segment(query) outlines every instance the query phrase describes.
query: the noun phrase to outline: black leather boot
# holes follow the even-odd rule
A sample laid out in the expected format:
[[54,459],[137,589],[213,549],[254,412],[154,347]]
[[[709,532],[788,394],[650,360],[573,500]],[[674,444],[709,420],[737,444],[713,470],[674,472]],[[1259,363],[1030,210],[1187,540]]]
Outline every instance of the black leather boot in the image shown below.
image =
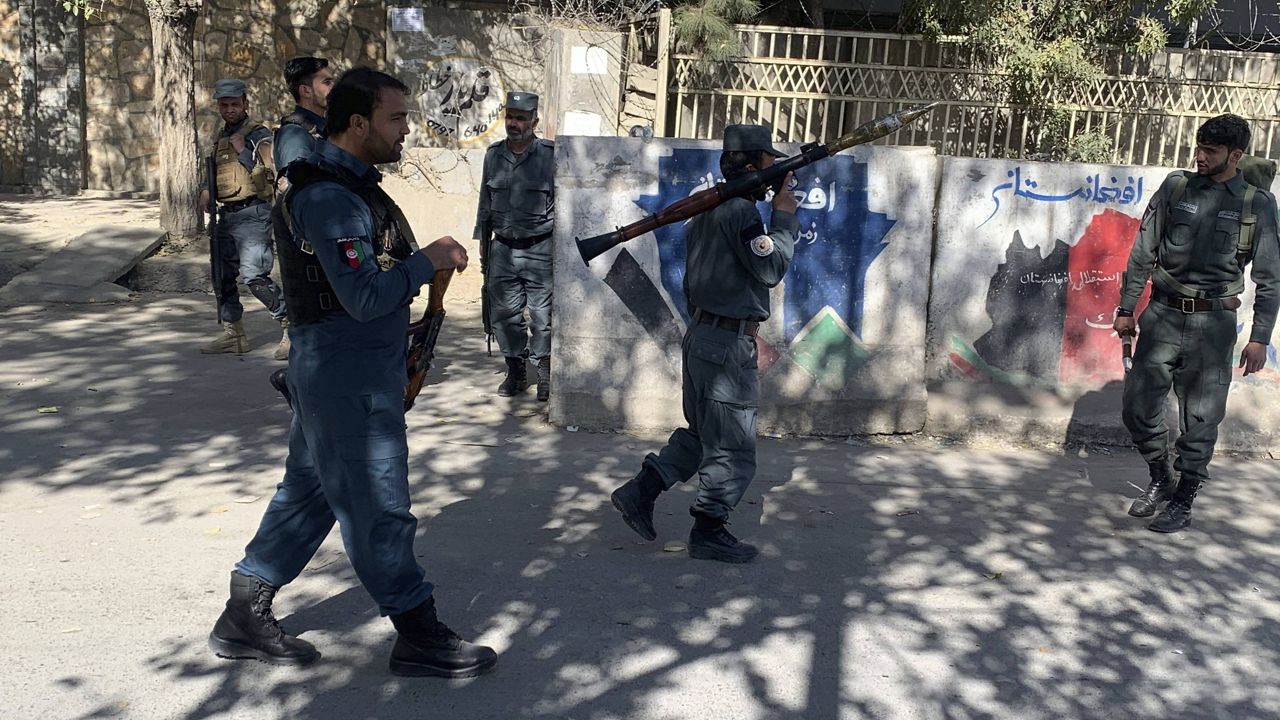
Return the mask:
[[1146,490],[1137,498],[1133,502],[1127,513],[1135,517],[1149,517],[1154,514],[1160,504],[1172,497],[1176,488],[1172,470],[1167,460],[1163,460],[1149,466],[1151,480]]
[[497,392],[500,397],[512,397],[524,391],[528,386],[526,374],[526,362],[524,358],[516,358],[506,357],[507,376],[500,385]]
[[690,533],[688,544],[688,551],[691,558],[714,560],[729,563],[750,563],[758,554],[758,549],[753,545],[740,541],[726,529],[724,520],[692,512],[695,518],[695,524]]
[[497,655],[491,648],[466,642],[437,619],[433,597],[429,597],[426,601],[408,612],[389,616],[398,633],[389,663],[390,670],[394,675],[415,677],[428,676],[454,678],[474,677],[488,672],[496,665]]
[[310,643],[284,633],[273,614],[271,604],[277,589],[256,578],[233,572],[231,576],[230,597],[208,640],[209,646],[217,656],[230,659],[255,659],[277,665],[306,665],[317,659],[320,655]]
[[646,465],[640,471],[635,477],[614,491],[611,496],[612,505],[621,513],[626,524],[647,541],[653,541],[657,537],[653,522],[653,515],[655,500],[665,488],[663,482],[656,472]]
[[1184,476],[1168,504],[1147,527],[1150,531],[1165,533],[1173,533],[1189,527],[1191,523],[1191,508],[1202,481],[1189,479]]
[[537,400],[544,402],[549,400],[551,377],[550,360],[548,356],[540,360],[538,367],[538,375],[536,393]]

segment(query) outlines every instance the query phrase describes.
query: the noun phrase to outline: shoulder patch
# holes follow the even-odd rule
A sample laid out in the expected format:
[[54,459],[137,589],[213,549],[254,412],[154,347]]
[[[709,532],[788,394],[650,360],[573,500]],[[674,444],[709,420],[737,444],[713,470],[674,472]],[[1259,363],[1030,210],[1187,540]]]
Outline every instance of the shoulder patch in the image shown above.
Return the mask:
[[753,253],[759,257],[767,257],[775,251],[775,246],[774,242],[770,236],[765,233],[754,238],[751,242],[750,247]]
[[767,257],[775,251],[775,245],[772,239],[765,231],[763,224],[758,221],[744,228],[740,235],[740,240],[744,242],[753,254],[759,257]]
[[355,237],[345,237],[336,239],[340,252],[348,266],[354,269],[359,267],[364,258],[363,245],[363,239]]

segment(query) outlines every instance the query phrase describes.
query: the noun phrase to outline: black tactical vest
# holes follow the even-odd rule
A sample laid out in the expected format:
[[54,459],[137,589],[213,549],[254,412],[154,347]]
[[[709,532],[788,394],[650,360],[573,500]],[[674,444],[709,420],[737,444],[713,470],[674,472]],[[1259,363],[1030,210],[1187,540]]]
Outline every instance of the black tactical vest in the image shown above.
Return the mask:
[[332,315],[346,314],[308,240],[295,235],[293,222],[289,212],[290,200],[304,188],[319,181],[335,181],[355,193],[368,205],[374,220],[373,250],[381,269],[385,270],[408,257],[416,249],[411,232],[398,207],[376,184],[362,183],[348,173],[321,168],[304,161],[292,163],[288,169],[289,187],[280,202],[275,203],[272,214],[277,254],[289,320],[292,325],[302,325],[314,323]]

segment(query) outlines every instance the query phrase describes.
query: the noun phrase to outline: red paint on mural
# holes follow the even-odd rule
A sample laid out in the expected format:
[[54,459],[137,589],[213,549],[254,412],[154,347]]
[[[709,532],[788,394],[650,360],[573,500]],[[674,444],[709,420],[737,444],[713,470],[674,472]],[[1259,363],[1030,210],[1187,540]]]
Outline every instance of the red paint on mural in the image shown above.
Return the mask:
[[781,353],[771,344],[763,340],[758,335],[755,337],[758,353],[757,357],[758,371],[758,375],[762,376],[781,358]]
[[[1121,277],[1127,266],[1129,253],[1142,220],[1111,210],[1107,210],[1094,217],[1079,240],[1070,250],[1068,262],[1068,287],[1063,330],[1062,353],[1059,365],[1059,381],[1063,383],[1096,383],[1122,379],[1121,344],[1112,327],[1115,309],[1119,301]],[[1139,312],[1145,306],[1149,295],[1149,285],[1138,305]]]

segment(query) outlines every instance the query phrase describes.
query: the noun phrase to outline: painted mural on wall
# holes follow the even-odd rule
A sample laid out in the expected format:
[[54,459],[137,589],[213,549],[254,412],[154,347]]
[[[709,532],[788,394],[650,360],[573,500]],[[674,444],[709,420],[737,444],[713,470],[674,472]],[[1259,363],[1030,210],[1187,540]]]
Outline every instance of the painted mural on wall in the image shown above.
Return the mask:
[[[1120,340],[1111,328],[1130,249],[1150,198],[1169,171],[1161,168],[1101,168],[1088,166],[956,160],[945,169],[942,207],[957,207],[955,222],[940,223],[934,275],[939,304],[958,304],[954,317],[937,317],[946,344],[938,358],[945,357],[945,366],[935,369],[943,375],[1024,386],[1097,386],[1123,378]],[[942,275],[961,268],[986,278],[984,296],[974,296],[972,281],[968,293],[956,294],[948,289],[958,286]],[[1271,366],[1260,380],[1279,381],[1273,346]],[[1138,308],[1146,307],[1149,285]]]
[[459,54],[456,36],[405,35],[399,39],[401,53],[408,56],[395,61],[401,76],[410,80],[413,105],[424,131],[440,145],[479,145],[493,142],[501,125],[502,109],[506,92],[502,78],[495,67],[481,58]]
[[[869,354],[860,337],[863,314],[867,270],[889,243],[887,237],[896,221],[868,208],[866,165],[849,156],[838,156],[799,171],[790,190],[801,202],[797,214],[801,226],[793,260],[781,287],[781,304],[775,291],[773,313],[781,314],[783,333],[779,343],[758,338],[760,373],[765,374],[784,354],[819,381],[838,386],[867,361]],[[718,149],[678,148],[659,158],[657,193],[637,195],[633,200],[647,215],[720,181]],[[678,331],[673,322],[661,316],[669,305],[642,286],[652,284],[638,265],[628,270],[635,262],[628,253],[620,255],[606,280],[655,338],[668,343]],[[671,224],[656,230],[661,288],[686,325],[691,320],[683,290],[685,263],[685,224]],[[768,202],[760,202],[761,217],[767,220],[772,212]]]

